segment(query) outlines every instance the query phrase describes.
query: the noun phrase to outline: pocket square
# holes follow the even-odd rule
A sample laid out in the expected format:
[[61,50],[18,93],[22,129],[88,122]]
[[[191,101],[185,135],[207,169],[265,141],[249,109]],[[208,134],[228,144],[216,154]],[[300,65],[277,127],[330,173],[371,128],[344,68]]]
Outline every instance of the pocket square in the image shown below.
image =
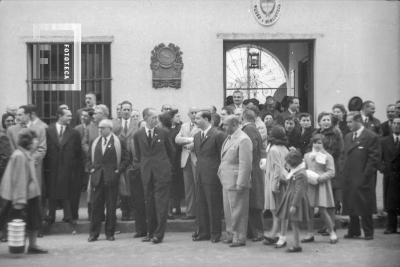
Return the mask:
[[362,146],[358,146],[358,149],[364,149],[364,147]]

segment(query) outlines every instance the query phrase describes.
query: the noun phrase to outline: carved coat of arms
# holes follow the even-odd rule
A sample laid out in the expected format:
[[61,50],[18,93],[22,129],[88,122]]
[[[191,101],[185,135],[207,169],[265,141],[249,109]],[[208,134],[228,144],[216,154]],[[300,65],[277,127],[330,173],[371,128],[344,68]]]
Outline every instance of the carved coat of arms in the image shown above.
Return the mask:
[[150,66],[152,71],[152,84],[153,88],[158,88],[169,87],[177,89],[181,87],[181,72],[183,68],[182,53],[179,47],[171,43],[166,46],[163,42],[154,48],[151,53],[151,62]]

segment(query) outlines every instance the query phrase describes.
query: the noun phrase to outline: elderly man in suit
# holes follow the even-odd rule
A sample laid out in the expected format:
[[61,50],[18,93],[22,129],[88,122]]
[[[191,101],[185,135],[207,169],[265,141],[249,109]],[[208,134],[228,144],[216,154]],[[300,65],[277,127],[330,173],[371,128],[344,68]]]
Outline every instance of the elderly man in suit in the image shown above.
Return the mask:
[[48,223],[54,223],[55,217],[57,202],[61,202],[63,207],[64,215],[63,221],[75,224],[76,222],[72,215],[72,211],[78,209],[76,200],[80,194],[80,173],[82,161],[81,139],[78,131],[69,126],[72,119],[72,114],[70,110],[58,108],[57,113],[58,118],[56,123],[52,124],[46,129],[47,151],[44,161],[45,177],[49,200],[49,214]]
[[143,115],[146,125],[138,130],[134,135],[135,158],[140,166],[142,180],[144,189],[147,226],[147,234],[142,241],[147,242],[151,241],[155,244],[161,243],[164,237],[168,212],[170,185],[171,181],[172,161],[174,153],[172,143],[166,130],[162,128],[156,127],[158,123],[158,115],[155,109],[151,108],[147,108],[143,110]]
[[197,159],[194,150],[194,136],[199,130],[195,122],[195,116],[198,111],[199,110],[193,107],[189,109],[188,116],[190,121],[183,124],[178,134],[175,139],[175,143],[182,146],[181,161],[181,168],[183,169],[183,173],[185,193],[186,215],[183,219],[194,219],[196,214],[196,199],[195,195],[197,191],[196,174],[195,170],[196,164]]
[[350,112],[347,116],[347,123],[351,132],[345,136],[344,144],[345,150],[344,154],[343,179],[343,214],[351,216],[348,231],[344,238],[357,238],[361,235],[360,226],[360,216],[361,218],[361,224],[364,231],[365,240],[372,240],[374,232],[372,214],[376,212],[377,208],[376,203],[376,173],[380,160],[380,146],[378,136],[374,133],[364,127],[362,117],[359,112]]
[[243,92],[239,90],[235,90],[232,95],[233,103],[233,104],[229,105],[235,110],[240,110],[240,111],[244,110],[245,107],[243,103],[244,99]]
[[384,234],[390,234],[397,233],[397,213],[400,209],[400,115],[394,117],[391,126],[391,135],[384,137],[381,141],[382,151],[381,166],[380,170],[384,175],[384,207],[387,212],[387,222]]
[[196,233],[192,236],[194,241],[210,240],[215,243],[220,241],[222,228],[221,222],[222,218],[222,188],[217,174],[220,161],[220,154],[222,145],[226,135],[211,125],[212,115],[208,110],[203,110],[196,113],[195,120],[197,126],[199,130],[194,137],[194,149],[197,159],[196,167],[197,197],[197,217],[198,228]]
[[98,126],[101,134],[92,143],[89,151],[91,160],[90,171],[91,178],[90,180],[92,211],[90,218],[90,234],[88,240],[90,242],[96,241],[100,233],[102,216],[104,211],[104,205],[106,208],[105,232],[107,241],[115,241],[114,235],[116,224],[116,208],[120,175],[124,172],[129,162],[129,158],[127,154],[125,143],[112,133],[113,124],[111,120],[105,119],[100,122]]
[[264,152],[262,138],[255,124],[256,116],[255,112],[249,109],[245,109],[242,115],[242,131],[248,135],[252,142],[252,150],[253,152],[251,178],[251,186],[249,198],[249,211],[248,236],[254,241],[262,241],[264,236],[263,219],[262,213],[264,206],[264,174],[260,167],[260,162],[261,158],[266,156]]
[[218,171],[218,175],[222,184],[223,190],[223,199],[227,238],[226,243],[231,243],[230,247],[235,247],[244,246],[246,243],[248,219],[249,207],[249,192],[251,185],[252,160],[253,156],[252,151],[252,143],[249,137],[240,128],[240,120],[234,115],[229,115],[224,122],[224,127],[228,135],[222,147],[221,156],[221,163]]

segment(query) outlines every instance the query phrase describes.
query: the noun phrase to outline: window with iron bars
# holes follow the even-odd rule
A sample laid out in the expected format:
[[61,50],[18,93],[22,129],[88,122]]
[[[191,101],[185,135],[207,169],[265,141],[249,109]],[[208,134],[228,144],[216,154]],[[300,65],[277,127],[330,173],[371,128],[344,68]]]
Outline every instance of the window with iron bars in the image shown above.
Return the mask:
[[[111,58],[110,43],[81,43],[81,90],[69,90],[70,83],[73,83],[73,57],[71,57],[70,62],[71,69],[66,73],[64,71],[65,62],[64,57],[66,44],[72,51],[73,43],[28,43],[27,47],[28,63],[28,77],[27,81],[29,102],[37,106],[39,117],[47,123],[55,122],[57,117],[56,114],[57,108],[62,104],[67,104],[72,111],[74,119],[77,110],[84,106],[84,97],[87,92],[94,92],[97,96],[97,104],[102,103],[110,107],[111,103]],[[64,75],[72,75],[68,78]],[[66,82],[66,77],[70,80]]]

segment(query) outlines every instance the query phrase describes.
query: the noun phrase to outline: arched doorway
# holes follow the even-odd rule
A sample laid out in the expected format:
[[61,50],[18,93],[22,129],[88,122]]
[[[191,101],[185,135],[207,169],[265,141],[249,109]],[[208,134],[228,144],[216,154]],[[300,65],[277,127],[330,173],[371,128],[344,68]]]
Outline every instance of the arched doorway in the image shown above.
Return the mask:
[[283,65],[277,57],[266,49],[260,46],[252,44],[242,44],[225,51],[225,97],[230,96],[236,90],[241,90],[244,94],[245,98],[256,98],[260,103],[264,103],[266,96],[274,96],[279,99],[286,95],[289,81],[287,73]]

